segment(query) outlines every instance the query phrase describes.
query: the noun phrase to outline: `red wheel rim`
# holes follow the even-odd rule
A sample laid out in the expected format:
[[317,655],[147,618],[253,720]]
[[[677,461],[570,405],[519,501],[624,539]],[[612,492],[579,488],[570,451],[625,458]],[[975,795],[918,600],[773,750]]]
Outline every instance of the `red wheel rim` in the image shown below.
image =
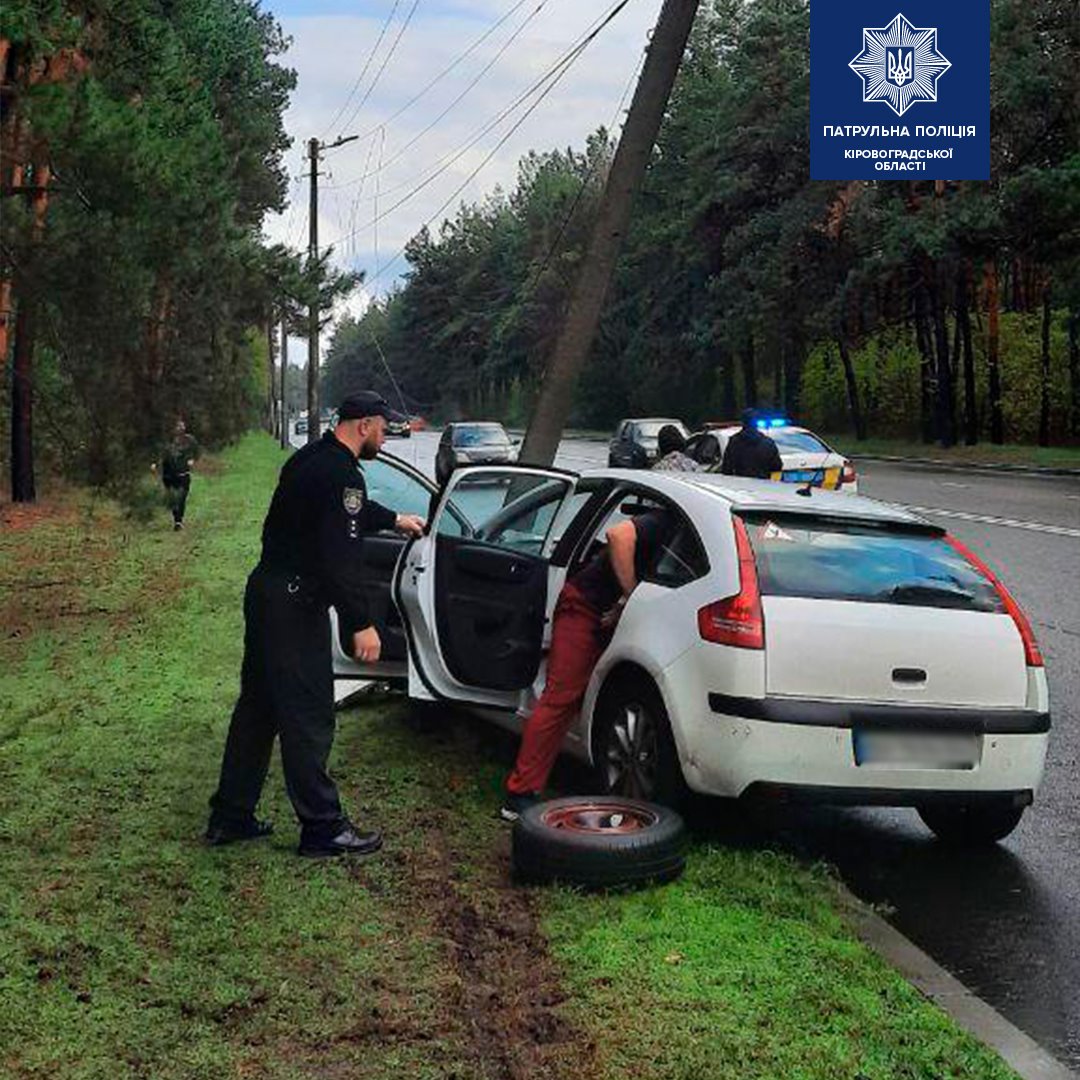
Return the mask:
[[541,820],[548,827],[572,832],[615,835],[637,832],[654,825],[658,819],[656,814],[643,806],[629,805],[606,801],[591,801],[551,809],[542,813]]

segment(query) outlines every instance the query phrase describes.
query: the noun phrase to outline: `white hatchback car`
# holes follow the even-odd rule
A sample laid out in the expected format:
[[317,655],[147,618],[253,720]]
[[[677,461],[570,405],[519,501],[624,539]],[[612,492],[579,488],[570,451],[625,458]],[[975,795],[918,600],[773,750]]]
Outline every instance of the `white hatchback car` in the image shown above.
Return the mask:
[[552,468],[491,466],[458,469],[442,492],[405,463],[385,456],[364,465],[370,497],[400,509],[430,514],[429,534],[410,543],[390,534],[366,540],[366,588],[385,642],[381,663],[367,667],[348,659],[335,638],[335,675],[342,679],[399,677],[415,700],[456,703],[516,730],[542,687],[552,611],[563,581],[597,550],[611,524],[659,506],[678,520],[678,529],[633,595],[592,677],[583,707],[564,749],[594,764],[600,785],[611,792],[676,801],[686,790],[729,798],[763,795],[846,803],[916,806],[929,827],[945,839],[997,840],[1014,828],[1042,779],[1050,724],[1047,685],[1041,657],[1025,616],[991,570],[954,538],[910,512],[864,498],[703,473],[658,473],[608,469],[577,475]]

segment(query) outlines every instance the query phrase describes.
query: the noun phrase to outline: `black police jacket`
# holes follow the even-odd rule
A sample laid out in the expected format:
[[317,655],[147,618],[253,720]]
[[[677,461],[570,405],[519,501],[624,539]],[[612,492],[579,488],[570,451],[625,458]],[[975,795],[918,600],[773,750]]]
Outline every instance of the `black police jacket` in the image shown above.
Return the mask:
[[342,629],[350,635],[371,625],[360,583],[362,575],[362,543],[364,535],[394,528],[396,513],[368,499],[363,473],[353,452],[328,431],[321,439],[296,451],[283,466],[263,528],[260,567],[298,577],[300,585],[336,608]]
[[726,446],[721,467],[721,474],[767,479],[775,472],[782,472],[782,460],[775,441],[759,431],[743,428],[729,439]]

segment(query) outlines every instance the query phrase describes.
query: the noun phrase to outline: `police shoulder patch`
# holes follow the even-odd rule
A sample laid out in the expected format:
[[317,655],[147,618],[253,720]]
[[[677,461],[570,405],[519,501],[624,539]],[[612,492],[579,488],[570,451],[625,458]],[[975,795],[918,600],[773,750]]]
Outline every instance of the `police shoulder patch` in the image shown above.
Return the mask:
[[355,515],[359,513],[363,506],[364,496],[364,491],[359,488],[354,488],[346,487],[343,492],[343,504],[346,512],[351,515]]

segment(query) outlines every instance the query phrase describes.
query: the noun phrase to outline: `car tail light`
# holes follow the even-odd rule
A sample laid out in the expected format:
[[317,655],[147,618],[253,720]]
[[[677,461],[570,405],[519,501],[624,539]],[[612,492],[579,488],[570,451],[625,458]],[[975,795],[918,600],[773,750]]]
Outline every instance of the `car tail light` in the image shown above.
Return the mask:
[[840,485],[855,483],[857,479],[856,470],[851,462],[845,462],[840,477]]
[[999,596],[1006,611],[1012,618],[1022,639],[1026,663],[1029,667],[1044,667],[1044,662],[1029,621],[1023,611],[1004,585],[984,562],[962,542],[953,536],[947,534],[944,539],[956,550],[980,573],[989,581]]
[[750,649],[764,649],[764,622],[756,567],[745,524],[740,518],[733,516],[732,520],[735,534],[740,586],[739,592],[734,596],[717,601],[700,609],[698,613],[699,633],[704,640],[714,643]]

